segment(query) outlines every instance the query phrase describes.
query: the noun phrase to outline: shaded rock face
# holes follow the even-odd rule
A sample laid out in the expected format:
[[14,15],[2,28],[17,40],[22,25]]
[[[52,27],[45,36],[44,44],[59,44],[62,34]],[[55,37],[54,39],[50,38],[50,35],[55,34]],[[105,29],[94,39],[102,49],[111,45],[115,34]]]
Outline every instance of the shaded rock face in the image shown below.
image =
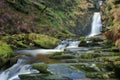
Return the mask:
[[23,33],[27,33],[34,32],[48,34],[53,34],[53,35],[60,32],[65,32],[69,34],[70,32],[74,33],[78,35],[85,35],[89,33],[90,29],[91,17],[93,13],[95,7],[94,4],[94,0],[93,2],[85,0],[77,1],[79,0],[65,1],[52,0],[52,2],[47,0],[45,1],[41,1],[35,0],[37,1],[21,0],[23,1],[16,0],[12,1],[8,0],[0,0],[0,9],[1,7],[0,16],[0,30],[1,30],[0,34],[10,34]]

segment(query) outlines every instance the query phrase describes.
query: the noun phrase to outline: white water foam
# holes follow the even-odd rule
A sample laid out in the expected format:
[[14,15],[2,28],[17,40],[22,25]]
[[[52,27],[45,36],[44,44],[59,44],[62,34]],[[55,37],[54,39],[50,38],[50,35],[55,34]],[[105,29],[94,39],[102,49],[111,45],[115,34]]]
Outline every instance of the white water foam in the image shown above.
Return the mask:
[[24,59],[18,59],[17,63],[15,64],[11,67],[6,70],[0,74],[0,80],[19,80],[19,79],[18,75],[23,74],[29,74],[34,73],[38,73],[40,72],[34,69],[33,70],[31,65],[26,65],[27,58],[22,58]]
[[98,0],[99,5],[101,6],[103,2],[102,0]]
[[92,27],[91,32],[89,36],[89,37],[100,34],[102,32],[100,32],[102,28],[101,17],[100,12],[95,12],[93,16],[92,23]]
[[70,41],[68,46],[65,48],[78,48],[78,46],[80,42],[81,41]]
[[65,50],[63,49],[70,48],[74,48],[78,47],[78,46],[80,42],[81,41],[74,41],[64,40],[60,43],[62,44],[59,44],[56,48],[52,49],[41,49],[27,50],[21,50],[16,52],[20,54],[25,54],[29,55],[36,56],[40,54],[46,54],[44,55],[49,54],[51,54],[57,52],[62,52]]

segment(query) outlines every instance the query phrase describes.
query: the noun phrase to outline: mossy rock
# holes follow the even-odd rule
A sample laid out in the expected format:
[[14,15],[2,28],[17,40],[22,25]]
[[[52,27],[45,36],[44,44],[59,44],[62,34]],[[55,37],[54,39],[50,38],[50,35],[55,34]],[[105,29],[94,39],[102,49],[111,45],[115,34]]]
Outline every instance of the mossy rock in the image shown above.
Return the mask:
[[10,47],[6,42],[0,41],[0,57],[9,57],[13,55],[13,51]]
[[23,74],[18,76],[21,78],[19,79],[24,80],[73,80],[71,79],[70,78],[59,75],[53,75],[39,74]]
[[85,41],[86,38],[83,36],[78,39],[81,41]]
[[119,77],[120,73],[120,61],[115,61],[114,64],[114,68],[115,76],[120,79],[120,75]]
[[45,77],[49,75],[43,74],[22,74],[18,76],[21,78],[19,79],[24,80],[44,80]]
[[40,46],[44,48],[53,48],[57,46],[59,42],[59,40],[53,37],[47,36],[48,35],[36,34],[33,33],[29,35],[29,39],[33,41],[34,44],[35,42],[35,44]]
[[46,69],[48,69],[48,65],[46,64],[42,64],[37,63],[33,64],[32,68],[34,69],[38,69],[37,70],[41,72],[39,73],[43,73],[45,74],[48,73],[46,74],[51,73]]
[[86,40],[94,42],[100,42],[106,39],[105,38],[104,36],[92,36],[94,37],[86,38]]
[[58,53],[54,53],[54,54],[49,56],[49,58],[54,59],[74,59],[76,57],[70,54],[68,54],[68,52],[63,53],[65,52],[56,52]]
[[85,42],[87,41],[82,40],[84,41],[80,41],[79,47],[82,46],[87,46],[89,45]]
[[41,34],[31,33],[29,34],[15,34],[11,36],[8,36],[4,37],[4,41],[5,39],[6,41],[11,47],[15,49],[24,48],[33,48],[37,47],[46,48],[53,48],[57,46],[59,42],[60,41],[56,38]]
[[90,53],[86,53],[88,54],[84,54],[79,57],[85,59],[90,59],[95,58],[102,57],[102,54]]
[[81,71],[88,72],[98,72],[95,68],[87,65],[81,64],[77,65],[73,65],[71,66]]
[[0,70],[5,70],[12,66],[17,62],[17,58],[11,57],[9,58],[0,58]]
[[115,77],[114,72],[103,72],[105,73],[101,72],[91,73],[92,72],[87,72],[86,75],[87,77],[95,79],[114,79]]
[[116,49],[117,47],[120,52],[120,39],[118,39],[115,43]]
[[[14,56],[13,51],[10,47],[6,42],[0,41],[0,68],[3,67],[6,65],[6,63],[10,61],[10,57],[11,58]],[[3,65],[4,65],[4,66],[3,66]]]
[[113,60],[106,60],[105,63],[105,68],[109,71],[113,71],[115,73],[115,77],[119,78],[120,80],[120,75],[119,77],[120,73],[120,58],[117,58]]

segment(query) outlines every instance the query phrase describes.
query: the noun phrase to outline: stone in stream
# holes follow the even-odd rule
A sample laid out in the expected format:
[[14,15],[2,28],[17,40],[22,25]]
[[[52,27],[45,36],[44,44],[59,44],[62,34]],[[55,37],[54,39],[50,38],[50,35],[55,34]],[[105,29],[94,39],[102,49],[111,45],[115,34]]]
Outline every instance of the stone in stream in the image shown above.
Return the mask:
[[53,75],[39,74],[22,74],[24,75],[19,75],[20,79],[23,80],[73,80],[71,79],[70,78],[59,75]]
[[71,68],[69,67],[71,66],[60,64],[50,64],[48,70],[52,73],[58,75],[60,75],[71,78],[73,80],[85,79],[86,77],[85,73],[83,72],[77,71],[79,70],[75,70]]

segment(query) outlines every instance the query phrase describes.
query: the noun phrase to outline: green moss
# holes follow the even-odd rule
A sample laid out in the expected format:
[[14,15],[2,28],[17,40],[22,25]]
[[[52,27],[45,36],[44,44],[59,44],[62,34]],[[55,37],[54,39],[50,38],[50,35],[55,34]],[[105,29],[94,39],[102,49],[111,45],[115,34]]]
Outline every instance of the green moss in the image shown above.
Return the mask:
[[84,54],[80,56],[80,58],[87,59],[97,58],[102,56],[102,54],[90,53],[86,54]]
[[[71,55],[72,52],[71,53],[70,52],[58,52],[51,55],[48,57],[52,59],[74,59],[75,58],[75,56]],[[70,53],[70,54],[69,53]]]
[[59,75],[53,75],[39,74],[23,74],[18,76],[21,78],[19,79],[24,80],[73,80],[71,78]]
[[11,60],[10,59],[14,56],[13,51],[7,43],[3,41],[0,41],[0,68],[7,67],[5,66],[9,67],[7,66],[13,63],[9,61]]
[[0,57],[11,57],[9,56],[13,55],[13,51],[8,44],[2,41],[0,41]]
[[104,72],[99,72],[95,73],[87,72],[86,75],[87,77],[92,78],[105,79],[114,79],[115,77],[114,72],[106,72],[102,73]]
[[85,41],[86,38],[83,36],[79,38],[81,42],[82,41]]
[[32,67],[33,69],[37,69],[37,70],[41,72],[39,73],[48,73],[50,72],[46,69],[48,69],[48,65],[46,64],[42,64],[36,63],[35,64],[34,63]]
[[29,48],[30,47],[22,42],[24,41],[17,41],[17,46],[25,48]]
[[47,48],[52,48],[56,47],[59,42],[60,41],[56,38],[45,35],[33,33],[29,33],[31,34],[15,34],[11,36],[7,36],[3,38],[3,39],[7,41],[7,42],[11,47],[16,49],[17,47],[17,49],[20,48],[32,48],[36,47]]
[[35,44],[39,45],[44,48],[55,48],[53,47],[57,46],[57,44],[59,41],[57,39],[43,35],[44,36],[35,40],[34,41]]
[[29,39],[33,41],[34,44],[35,42],[35,44],[40,46],[44,48],[54,48],[56,45],[57,47],[57,45],[59,41],[59,40],[53,37],[47,36],[48,35],[35,34],[30,34],[29,37]]
[[82,64],[78,65],[74,65],[72,66],[82,71],[89,72],[97,72],[97,70],[93,67],[92,67]]
[[46,80],[45,77],[49,76],[45,74],[22,74],[18,76],[21,78],[19,79],[24,80]]

